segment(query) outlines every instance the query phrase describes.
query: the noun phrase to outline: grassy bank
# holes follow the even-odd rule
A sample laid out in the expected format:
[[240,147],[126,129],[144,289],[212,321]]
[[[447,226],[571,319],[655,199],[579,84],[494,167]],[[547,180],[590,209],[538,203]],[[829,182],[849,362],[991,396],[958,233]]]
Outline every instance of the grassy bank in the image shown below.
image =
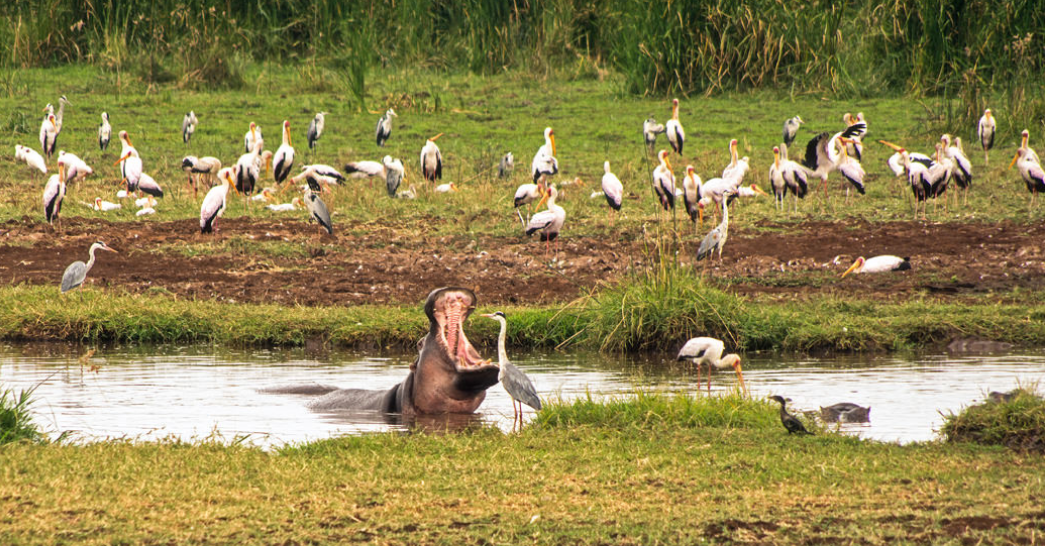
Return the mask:
[[[742,350],[827,351],[899,350],[940,346],[955,338],[979,338],[1025,345],[1045,345],[1045,303],[1041,294],[1024,294],[1021,303],[999,303],[991,296],[946,303],[928,299],[891,302],[813,296],[801,301],[779,301],[769,298],[742,298],[704,285],[686,273],[667,286],[636,282],[624,283],[561,307],[500,308],[510,316],[509,344],[536,347],[572,346],[618,352],[677,349],[684,340],[695,335],[713,335]],[[196,342],[254,346],[296,346],[314,340],[338,346],[410,346],[425,333],[428,324],[420,306],[289,307],[178,299],[165,295],[130,295],[89,289],[83,296],[59,297],[56,287],[0,287],[0,340],[64,340],[90,342]],[[468,329],[483,334],[474,338],[492,339],[496,329],[485,321],[472,321]]]
[[614,412],[643,417],[611,424],[587,417],[581,406],[550,407],[549,417],[511,437],[487,427],[455,435],[376,435],[335,439],[269,453],[250,448],[215,444],[105,442],[86,446],[13,444],[0,451],[0,534],[8,544],[199,542],[255,544],[358,541],[421,544],[533,543],[538,544],[692,544],[700,541],[729,542],[865,544],[1032,543],[1045,517],[1040,508],[1045,460],[995,448],[946,444],[900,446],[860,441],[840,436],[789,437],[781,428],[772,405],[762,402],[704,399],[650,418],[655,406],[637,405]]

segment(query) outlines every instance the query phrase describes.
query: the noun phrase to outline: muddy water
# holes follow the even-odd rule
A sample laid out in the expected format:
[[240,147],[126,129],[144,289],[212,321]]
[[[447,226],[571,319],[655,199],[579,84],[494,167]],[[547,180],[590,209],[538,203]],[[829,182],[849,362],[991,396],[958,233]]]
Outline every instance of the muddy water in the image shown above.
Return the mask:
[[[211,437],[269,447],[348,434],[404,429],[404,425],[374,413],[312,412],[306,406],[309,396],[262,394],[258,389],[313,383],[384,390],[402,379],[414,355],[335,352],[307,353],[303,350],[228,351],[206,347],[121,347],[104,349],[80,365],[81,348],[70,345],[0,345],[0,387],[20,389],[37,386],[33,410],[39,423],[50,432],[73,431],[77,439],[129,438],[147,440],[171,437],[189,440]],[[870,425],[847,425],[845,430],[866,438],[903,442],[933,440],[945,413],[979,401],[991,390],[1009,390],[1045,377],[1045,351],[954,356],[806,358],[746,355],[743,374],[754,396],[778,394],[791,398],[795,410],[808,410],[843,401],[872,406]],[[527,371],[544,398],[627,395],[637,388],[693,391],[697,379],[692,370],[663,355],[626,359],[589,353],[514,353],[513,360]],[[509,429],[512,421],[511,401],[499,386],[493,387],[475,420]],[[734,374],[718,372],[713,381],[712,394],[734,386]]]

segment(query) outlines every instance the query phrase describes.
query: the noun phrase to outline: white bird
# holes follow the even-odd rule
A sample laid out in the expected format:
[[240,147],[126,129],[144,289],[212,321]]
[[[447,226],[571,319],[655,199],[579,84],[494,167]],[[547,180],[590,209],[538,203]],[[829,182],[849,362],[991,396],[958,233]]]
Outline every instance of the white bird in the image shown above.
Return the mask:
[[728,152],[730,156],[730,163],[723,169],[721,178],[728,179],[733,179],[737,180],[736,184],[739,185],[747,171],[747,165],[742,165],[737,150],[738,143],[737,139],[731,139],[728,146]]
[[683,192],[684,204],[692,222],[696,223],[698,219],[702,221],[702,217],[698,203],[701,198],[702,186],[703,184],[701,178],[695,172],[693,165],[687,165],[686,169],[686,173],[683,180]]
[[115,162],[114,166],[122,163],[121,168],[122,181],[126,186],[127,191],[132,192],[137,191],[139,182],[143,168],[143,163],[138,152],[131,143],[128,132],[121,130],[118,135],[121,141],[122,150],[120,159]]
[[780,169],[787,184],[794,197],[794,204],[796,212],[797,210],[797,199],[805,197],[808,191],[808,171],[800,164],[788,158],[788,149],[786,145],[780,145]]
[[444,134],[440,133],[427,140],[420,154],[420,163],[422,174],[424,179],[430,181],[441,179],[442,173],[442,156],[439,148],[434,142]]
[[757,185],[753,183],[747,186],[741,186],[737,188],[735,194],[737,198],[751,198],[768,195],[768,194]]
[[212,233],[214,229],[215,223],[218,217],[222,216],[226,208],[228,194],[231,186],[234,190],[235,184],[233,178],[233,168],[223,168],[218,173],[220,184],[216,185],[209,190],[204,199],[201,207],[200,222],[201,233]]
[[412,183],[407,190],[400,191],[396,194],[396,198],[403,199],[415,199],[417,195],[417,191],[414,185]]
[[[610,161],[604,161],[604,174],[602,178],[601,185],[602,191],[605,196],[610,209],[614,211],[619,211],[622,205],[623,195],[623,184],[615,174],[611,172]],[[610,211],[610,225],[613,226],[613,215]]]
[[111,139],[112,128],[109,121],[109,116],[107,112],[101,113],[102,122],[99,126],[98,131],[98,141],[100,150],[106,150]]
[[507,152],[502,158],[498,166],[498,177],[504,179],[510,177],[514,168],[514,157],[512,152]]
[[775,203],[778,210],[782,210],[784,206],[784,202],[788,189],[788,184],[784,177],[781,165],[780,148],[776,145],[773,149],[774,160],[769,168],[768,179],[775,198]]
[[741,358],[736,354],[728,354],[723,357],[725,346],[721,340],[708,337],[697,337],[689,340],[684,344],[677,356],[677,361],[689,360],[697,366],[697,388],[700,389],[700,366],[708,366],[708,388],[710,392],[710,376],[712,368],[719,370],[732,368],[736,374],[738,382],[742,390],[746,393],[747,389],[742,376]]
[[672,118],[666,122],[665,126],[666,136],[672,149],[680,156],[683,152],[685,137],[685,133],[679,119],[679,101],[675,97],[672,102]]
[[102,197],[96,197],[92,208],[97,211],[101,211],[106,212],[121,209],[122,205],[118,203],[114,203],[102,200]]
[[141,209],[136,212],[136,216],[142,216],[155,214],[157,212],[154,208],[157,203],[156,199],[150,195],[139,199],[134,203]]
[[652,154],[656,143],[657,135],[666,132],[666,127],[662,124],[658,124],[653,116],[643,122],[643,135],[645,144],[646,144],[648,153]]
[[156,213],[156,210],[151,206],[147,206],[149,207],[144,207],[140,209],[136,212],[136,216],[141,217],[141,216],[152,215]]
[[451,193],[457,191],[457,187],[455,183],[445,183],[439,185],[435,187],[434,191],[437,193]]
[[307,131],[307,141],[310,150],[314,150],[323,132],[325,125],[325,118],[326,112],[318,112],[311,121]]
[[973,176],[971,161],[965,155],[960,145],[960,138],[957,138],[952,142],[950,134],[944,134],[941,138],[943,145],[943,152],[948,159],[952,162],[951,169],[951,178],[954,179],[960,189],[963,190],[964,201],[967,203],[967,196]]
[[671,166],[668,160],[668,152],[662,149],[658,154],[659,164],[654,170],[652,175],[653,183],[653,187],[661,205],[665,211],[670,210],[674,208],[675,193],[675,177],[671,170]]
[[864,123],[865,127],[863,133],[848,137],[847,141],[845,144],[849,156],[861,161],[863,148],[862,143],[862,138],[867,134],[867,125],[862,112],[859,112],[855,118],[848,113],[843,114],[843,120],[847,127],[851,127],[857,123]]
[[524,372],[509,361],[506,350],[507,321],[503,312],[499,311],[491,314],[482,314],[483,317],[497,320],[500,324],[500,331],[498,337],[498,380],[513,401],[513,410],[515,419],[521,421],[523,414],[522,404],[525,404],[536,410],[540,410],[542,406],[536,390],[530,379]]
[[198,119],[193,111],[184,114],[182,126],[182,135],[184,144],[188,144],[196,129],[198,123]]
[[542,176],[546,177],[559,173],[559,167],[556,155],[555,135],[552,127],[547,127],[544,131],[545,142],[537,151],[532,160],[531,169],[532,178],[533,182],[537,182]]
[[271,204],[267,205],[266,209],[276,212],[282,212],[293,211],[304,206],[300,198],[296,197],[289,203],[275,204]]
[[48,170],[43,156],[31,148],[24,146],[16,145],[16,158],[24,161],[31,169],[38,170],[43,174],[47,174]]
[[284,184],[284,190],[292,185],[299,185],[302,181],[306,182],[308,188],[315,192],[323,191],[328,185],[336,185],[345,179],[337,170],[329,166],[320,164],[306,165],[300,174],[290,179],[290,184]]
[[804,123],[800,116],[796,116],[785,121],[783,125],[782,140],[785,146],[791,146],[795,139],[800,128],[800,125]]
[[811,174],[820,178],[826,199],[828,194],[826,182],[830,172],[837,169],[839,163],[842,159],[842,155],[838,147],[840,138],[849,138],[862,135],[866,129],[866,124],[858,122],[833,135],[826,132],[820,133],[809,141],[806,147],[806,153],[802,165],[812,172]]
[[721,254],[728,237],[728,195],[722,201],[722,219],[719,225],[715,228],[705,237],[700,246],[696,257],[697,261],[710,257],[715,250],[718,249],[718,258],[721,262]]
[[[251,151],[240,156],[237,161],[236,166],[236,190],[240,193],[248,196],[254,193],[255,186],[261,177],[260,157],[263,143],[259,135],[253,141],[253,147]],[[255,131],[255,125],[251,122],[251,130]]]
[[215,157],[207,156],[201,158],[194,156],[186,156],[182,161],[182,167],[188,174],[188,183],[193,189],[195,199],[198,191],[198,187],[201,182],[205,183],[207,188],[211,187],[215,183],[217,174],[222,168],[221,161]]
[[909,257],[899,257],[892,255],[879,255],[866,260],[862,256],[856,259],[852,265],[841,275],[841,279],[851,273],[873,273],[908,270],[912,269]]
[[977,132],[981,145],[985,155],[985,164],[989,164],[989,150],[993,147],[996,130],[996,123],[990,109],[986,108],[978,123]]
[[49,159],[54,154],[56,147],[56,143],[58,132],[57,126],[54,114],[48,114],[41,126],[39,134],[39,139],[44,155]]
[[333,179],[338,183],[342,182],[346,180],[345,176],[332,166],[321,164],[314,164],[304,165],[301,168],[302,171],[310,171],[316,175],[323,176]]
[[42,197],[45,215],[45,221],[53,225],[56,219],[60,221],[60,211],[66,192],[64,165],[59,162],[58,169],[58,173],[51,176],[44,188]]
[[[849,145],[853,142],[845,137],[839,139],[839,143],[842,145],[841,156],[838,162],[837,168],[840,174],[856,188],[858,192],[862,195],[866,193],[865,187],[863,181],[866,174],[862,166],[856,158],[849,156]],[[849,190],[847,186],[846,191],[846,198],[848,202]]]
[[383,158],[382,162],[386,172],[386,188],[388,196],[394,198],[399,187],[405,178],[405,168],[400,159],[393,159],[391,156],[387,155]]
[[390,137],[392,129],[392,118],[397,116],[393,109],[389,108],[383,116],[378,121],[375,130],[376,143],[379,147],[383,147],[385,143]]
[[538,202],[544,197],[544,189],[543,182],[540,183],[529,183],[520,185],[515,192],[513,201],[514,207],[523,226],[525,227],[527,223],[523,218],[519,208],[526,205]]
[[387,177],[387,171],[383,162],[367,160],[346,163],[344,167],[345,172],[349,178]]
[[264,147],[264,142],[261,129],[255,122],[250,122],[248,130],[245,134],[244,141],[245,153],[251,153],[256,147],[258,150],[258,154]]
[[288,120],[283,121],[283,128],[282,143],[275,153],[272,159],[274,177],[277,183],[282,184],[286,179],[291,171],[294,161],[295,151],[291,144],[290,124]]
[[65,183],[70,183],[85,179],[89,175],[93,174],[93,169],[89,166],[80,158],[74,154],[60,150],[57,161],[59,165],[65,165]]
[[1032,196],[1031,206],[1034,206],[1036,199],[1036,195],[1045,191],[1045,171],[1040,164],[1031,154],[1030,148],[1022,148],[1017,149],[1017,153],[1009,167],[1016,165],[1025,183],[1028,190]]
[[1026,129],[1024,129],[1021,134],[1021,144],[1020,149],[1026,150],[1028,159],[1038,163],[1040,163],[1040,159],[1034,150],[1029,145],[1029,131]]
[[551,242],[556,239],[564,224],[566,213],[565,209],[555,203],[558,192],[553,184],[545,194],[543,200],[538,206],[546,201],[548,208],[533,215],[530,219],[525,231],[526,235],[529,236],[538,231],[542,231],[540,239],[546,242],[546,255]]

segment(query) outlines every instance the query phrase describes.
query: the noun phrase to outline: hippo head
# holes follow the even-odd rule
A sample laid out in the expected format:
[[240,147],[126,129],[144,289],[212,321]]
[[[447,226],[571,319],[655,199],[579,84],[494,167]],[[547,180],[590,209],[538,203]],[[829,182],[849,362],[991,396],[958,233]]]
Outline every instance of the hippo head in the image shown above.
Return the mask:
[[428,334],[422,342],[418,359],[412,367],[413,376],[410,389],[410,406],[414,413],[424,414],[447,413],[473,413],[485,398],[485,391],[498,382],[499,367],[483,360],[468,340],[463,329],[463,324],[475,307],[476,297],[472,291],[464,288],[449,287],[435,290],[429,294],[425,306],[425,312],[430,322]]

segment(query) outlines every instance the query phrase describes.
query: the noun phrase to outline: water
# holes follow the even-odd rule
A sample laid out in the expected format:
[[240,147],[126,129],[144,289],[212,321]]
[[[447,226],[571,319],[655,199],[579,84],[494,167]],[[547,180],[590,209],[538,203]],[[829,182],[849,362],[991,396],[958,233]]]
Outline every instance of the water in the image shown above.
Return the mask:
[[[74,431],[76,438],[85,441],[109,438],[148,440],[175,437],[188,441],[212,437],[270,447],[350,434],[405,429],[382,415],[369,412],[313,412],[306,407],[309,396],[264,394],[258,389],[314,383],[361,388],[386,389],[403,379],[415,355],[405,351],[391,354],[341,352],[307,353],[303,350],[216,350],[210,347],[126,347],[105,349],[80,365],[82,350],[74,345],[0,345],[0,384],[17,390],[38,385],[33,410],[38,422],[51,432]],[[1045,374],[1045,352],[955,356],[803,358],[749,355],[744,359],[744,375],[753,396],[780,394],[791,399],[792,410],[808,410],[843,401],[872,406],[870,425],[847,425],[845,430],[865,438],[903,442],[932,440],[943,419],[941,415],[981,401],[989,390],[1003,391],[1040,380]],[[590,353],[515,353],[512,358],[530,375],[542,396],[570,400],[580,396],[628,395],[638,387],[672,391],[693,391],[697,377],[689,367],[676,365],[667,354],[626,359]],[[499,386],[494,386],[474,420],[508,429],[512,426],[511,401]],[[733,373],[718,372],[713,379],[713,392],[731,388],[735,380]]]

